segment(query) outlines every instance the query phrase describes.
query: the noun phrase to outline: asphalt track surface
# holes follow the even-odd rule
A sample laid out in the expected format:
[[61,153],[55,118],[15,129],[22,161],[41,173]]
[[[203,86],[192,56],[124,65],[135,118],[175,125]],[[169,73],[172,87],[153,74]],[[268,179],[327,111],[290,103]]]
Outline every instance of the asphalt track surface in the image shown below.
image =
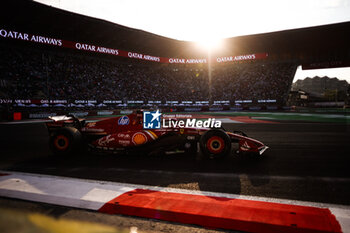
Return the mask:
[[284,122],[273,124],[223,124],[227,131],[241,130],[250,136],[263,142],[271,148],[260,159],[231,156],[221,161],[199,159],[196,155],[181,154],[148,156],[143,154],[129,156],[77,154],[75,157],[61,158],[52,155],[48,146],[48,134],[43,123],[0,125],[0,169],[62,176],[111,181],[197,190],[267,197],[283,198],[297,200],[350,205],[350,126],[345,124],[325,123],[291,123]]
[[[54,175],[107,181],[111,181],[197,190],[267,197],[316,202],[350,205],[350,126],[346,124],[328,123],[288,122],[284,121],[270,124],[223,124],[227,131],[241,130],[250,136],[263,142],[270,147],[260,159],[236,157],[232,156],[220,161],[199,159],[197,155],[179,154],[161,156],[157,155],[148,156],[141,154],[132,156],[98,155],[78,154],[74,157],[60,158],[52,155],[48,146],[48,135],[44,123],[16,124],[0,124],[0,169],[5,170]],[[195,226],[171,223],[126,216],[108,216],[87,211],[10,199],[0,198],[0,204],[4,207],[21,211],[32,211],[50,215],[54,217],[63,217],[93,222],[101,222],[111,226],[124,227],[136,226],[142,232],[215,232],[215,230],[205,229]]]

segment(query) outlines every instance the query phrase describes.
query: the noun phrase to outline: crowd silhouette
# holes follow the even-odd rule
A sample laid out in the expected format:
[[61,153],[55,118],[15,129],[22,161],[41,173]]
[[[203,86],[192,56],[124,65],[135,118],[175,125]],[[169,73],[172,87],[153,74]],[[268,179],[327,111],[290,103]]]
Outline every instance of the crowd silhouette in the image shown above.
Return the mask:
[[99,102],[106,100],[119,100],[126,101],[130,100],[153,101],[192,101],[211,100],[227,100],[233,103],[238,100],[251,100],[255,101],[271,99],[281,103],[285,100],[297,66],[293,63],[279,63],[257,62],[216,65],[211,68],[211,81],[209,86],[209,76],[207,66],[202,65],[145,64],[122,62],[112,58],[75,54],[66,51],[58,52],[31,49],[7,48],[0,51],[0,75],[1,85],[0,98],[5,99],[62,99],[72,102],[76,100],[95,100]]

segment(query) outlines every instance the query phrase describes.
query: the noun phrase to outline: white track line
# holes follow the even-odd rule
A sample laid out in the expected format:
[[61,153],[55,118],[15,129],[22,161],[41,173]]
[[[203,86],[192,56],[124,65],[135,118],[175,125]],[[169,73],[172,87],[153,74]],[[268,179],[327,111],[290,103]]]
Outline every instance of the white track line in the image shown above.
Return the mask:
[[245,123],[243,122],[242,122],[234,120],[227,118],[218,118],[217,120],[221,121],[223,123]]

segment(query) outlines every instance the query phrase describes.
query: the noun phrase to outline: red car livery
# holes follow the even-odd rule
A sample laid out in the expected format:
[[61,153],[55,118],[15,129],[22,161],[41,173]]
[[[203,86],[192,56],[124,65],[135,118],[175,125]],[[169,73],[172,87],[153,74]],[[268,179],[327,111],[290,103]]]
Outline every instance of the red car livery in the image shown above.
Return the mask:
[[232,153],[246,153],[258,155],[262,155],[268,147],[261,142],[249,137],[240,131],[228,132],[221,128],[170,127],[155,129],[143,129],[142,113],[133,113],[128,115],[106,119],[95,122],[86,123],[84,119],[79,119],[71,115],[67,116],[50,117],[52,121],[46,123],[50,137],[49,141],[50,147],[54,154],[59,155],[66,155],[71,154],[82,148],[92,151],[114,153],[129,153],[136,152],[149,153],[177,151],[197,153],[198,152],[209,158],[217,158],[226,156]]

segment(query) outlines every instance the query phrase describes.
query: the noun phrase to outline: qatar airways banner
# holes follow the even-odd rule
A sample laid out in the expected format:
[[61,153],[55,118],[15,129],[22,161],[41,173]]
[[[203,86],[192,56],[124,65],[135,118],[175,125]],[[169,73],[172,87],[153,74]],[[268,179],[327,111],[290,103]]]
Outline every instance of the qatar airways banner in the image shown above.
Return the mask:
[[[175,58],[167,58],[154,56],[140,53],[124,51],[118,49],[108,48],[100,46],[77,42],[68,41],[66,40],[48,37],[26,33],[8,30],[4,29],[0,29],[0,38],[14,39],[36,43],[44,44],[73,49],[99,53],[112,55],[144,60],[162,63],[181,64],[200,64],[208,62],[206,58],[195,59]],[[227,62],[234,62],[247,60],[251,60],[262,59],[267,58],[268,54],[266,53],[262,53],[258,54],[252,54],[235,56],[223,57],[219,57],[214,60],[218,63]]]
[[341,60],[337,61],[328,61],[320,62],[310,63],[306,63],[302,64],[302,70],[318,69],[329,68],[337,68],[346,67],[350,67],[350,61],[346,61]]
[[207,59],[189,59],[173,58],[169,58],[168,61],[168,63],[183,64],[194,64],[207,63]]
[[218,57],[216,58],[216,62],[220,63],[227,62],[234,62],[248,60],[264,59],[268,57],[268,54],[266,53],[261,53],[257,54],[252,54],[242,55],[234,56],[222,57]]

